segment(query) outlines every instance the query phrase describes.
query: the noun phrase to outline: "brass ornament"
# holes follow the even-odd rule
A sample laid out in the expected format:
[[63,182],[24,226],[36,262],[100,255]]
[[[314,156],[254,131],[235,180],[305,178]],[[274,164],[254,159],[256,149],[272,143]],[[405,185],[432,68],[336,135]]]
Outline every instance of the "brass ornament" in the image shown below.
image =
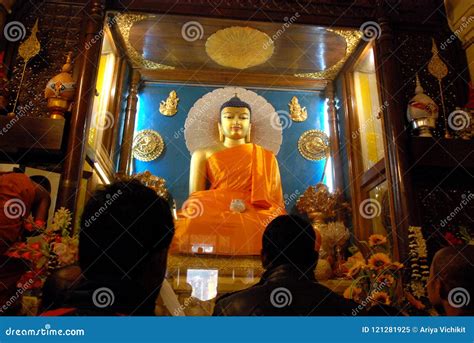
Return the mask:
[[344,64],[351,55],[355,50],[362,37],[363,33],[359,30],[350,30],[330,29],[326,29],[327,31],[335,33],[341,36],[345,39],[346,43],[346,53],[344,57],[332,66],[324,70],[316,72],[310,73],[305,73],[295,74],[294,77],[310,78],[315,79],[330,80],[334,80],[338,74]]
[[119,13],[111,20],[116,22],[119,31],[123,39],[127,54],[131,61],[134,67],[141,67],[147,69],[153,70],[160,69],[175,69],[175,67],[157,63],[146,59],[132,46],[129,40],[130,32],[133,25],[138,22],[147,19],[155,17],[151,15],[135,14],[123,14]]
[[215,62],[221,66],[239,69],[245,69],[262,64],[269,60],[273,54],[274,50],[274,45],[272,39],[265,33],[256,29],[249,27],[234,26],[217,31],[208,38],[205,45],[207,55]]
[[307,118],[307,112],[306,107],[301,107],[301,106],[297,97],[293,96],[289,104],[288,104],[290,112],[290,116],[293,121],[298,122],[302,122],[306,120]]
[[444,96],[442,85],[442,81],[448,74],[448,68],[439,55],[439,52],[434,38],[432,38],[432,52],[433,54],[431,59],[428,64],[428,70],[438,81],[440,95],[443,113],[445,124],[445,138],[453,138],[448,129],[448,123],[446,111],[445,107]]
[[329,152],[329,139],[327,135],[323,131],[314,129],[306,131],[302,134],[298,141],[298,149],[301,155],[306,159],[312,161],[317,161],[323,159],[327,157]]
[[161,101],[160,106],[160,113],[166,116],[173,116],[177,113],[178,109],[177,108],[179,100],[176,91],[172,90],[169,94],[168,98],[165,100]]
[[64,119],[64,113],[69,110],[74,99],[76,85],[71,73],[72,71],[72,52],[68,52],[66,59],[66,62],[63,66],[60,73],[56,75],[48,81],[45,90],[45,97],[47,100],[47,107],[50,112],[50,117],[54,119]]
[[32,57],[36,56],[40,52],[41,46],[39,41],[37,37],[38,29],[38,19],[36,19],[35,23],[32,29],[29,37],[19,45],[18,52],[19,56],[24,60],[24,63],[19,85],[15,99],[13,107],[12,112],[8,113],[9,116],[14,116],[18,101],[24,79],[27,64]]
[[30,59],[39,53],[41,48],[39,40],[37,39],[38,25],[38,19],[37,19],[32,29],[31,34],[25,41],[21,43],[18,49],[18,53],[22,58],[24,60],[25,64],[26,65]]
[[164,144],[163,140],[161,136],[157,131],[151,130],[142,130],[137,133],[133,141],[133,146],[132,150],[134,158],[138,160],[146,162],[154,160],[160,156],[164,148]]
[[153,175],[150,171],[146,171],[141,173],[133,174],[131,176],[123,174],[115,174],[116,181],[123,181],[128,182],[132,180],[138,180],[139,182],[155,191],[158,195],[167,200],[169,200],[170,196],[169,192],[166,186],[166,179]]

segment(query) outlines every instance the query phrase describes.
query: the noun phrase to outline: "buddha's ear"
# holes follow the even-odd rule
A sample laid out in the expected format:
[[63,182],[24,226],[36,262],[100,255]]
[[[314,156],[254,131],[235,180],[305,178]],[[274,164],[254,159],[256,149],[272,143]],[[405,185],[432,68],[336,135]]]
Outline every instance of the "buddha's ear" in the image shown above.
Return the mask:
[[222,123],[218,122],[218,128],[219,136],[219,140],[220,142],[224,142],[224,136],[221,124]]
[[245,140],[246,143],[250,143],[251,141],[251,122],[249,125],[248,131],[246,135]]

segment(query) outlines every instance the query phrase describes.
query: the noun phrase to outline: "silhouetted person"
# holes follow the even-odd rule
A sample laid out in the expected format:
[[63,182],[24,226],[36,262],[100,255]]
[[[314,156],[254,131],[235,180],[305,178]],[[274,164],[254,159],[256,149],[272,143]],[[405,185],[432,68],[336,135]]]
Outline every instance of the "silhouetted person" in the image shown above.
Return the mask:
[[57,271],[45,286],[45,295],[46,305],[56,309],[42,315],[153,315],[156,299],[159,293],[166,271],[168,249],[174,233],[174,225],[171,211],[168,203],[151,189],[136,181],[114,183],[99,191],[89,200],[82,215],[79,248],[79,262],[82,273],[75,266]]
[[474,315],[474,245],[470,245],[459,249],[452,247],[447,247],[440,250],[436,253],[433,259],[430,270],[430,277],[428,283],[428,296],[431,303],[440,314],[451,316],[458,316],[465,315],[470,316]]
[[257,284],[247,289],[222,296],[216,303],[214,315],[244,316],[257,315],[269,316],[350,315],[352,310],[357,307],[357,304],[336,294],[316,281],[314,273],[318,257],[315,247],[316,239],[314,230],[309,222],[299,216],[291,215],[284,215],[276,218],[268,225],[263,235],[261,257],[265,271]]
[[[47,219],[50,203],[50,185],[48,190],[49,181],[44,176],[35,176],[29,177],[22,173],[10,172],[12,173],[0,173],[0,315],[12,315],[17,313],[21,304],[21,290],[17,287],[17,283],[21,277],[27,270],[27,264],[22,260],[5,256],[5,254],[13,244],[23,239],[29,230],[33,230],[34,226],[26,220],[31,215],[36,225],[40,226],[44,226]],[[42,182],[46,187],[41,186]]]

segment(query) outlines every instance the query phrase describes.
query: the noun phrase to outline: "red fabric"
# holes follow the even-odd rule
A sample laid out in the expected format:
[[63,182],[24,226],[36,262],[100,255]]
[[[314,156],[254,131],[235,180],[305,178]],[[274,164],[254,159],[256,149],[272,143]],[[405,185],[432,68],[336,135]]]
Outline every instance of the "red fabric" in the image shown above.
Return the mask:
[[75,309],[77,308],[60,308],[58,309],[52,310],[44,312],[45,313],[40,314],[40,316],[63,316],[71,313],[77,310]]
[[[35,195],[35,187],[32,181],[25,174],[17,173],[0,174],[0,255],[3,255],[10,246],[20,238],[22,221],[30,214],[31,208]],[[8,215],[8,211],[12,212]]]

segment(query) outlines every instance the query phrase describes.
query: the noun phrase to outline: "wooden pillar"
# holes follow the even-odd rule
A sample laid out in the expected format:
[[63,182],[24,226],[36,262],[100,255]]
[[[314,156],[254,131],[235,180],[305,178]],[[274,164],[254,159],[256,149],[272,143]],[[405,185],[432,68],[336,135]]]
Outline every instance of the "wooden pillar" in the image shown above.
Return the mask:
[[405,260],[408,255],[408,225],[419,225],[415,212],[415,201],[409,169],[408,151],[410,150],[408,130],[405,129],[405,121],[406,105],[400,98],[400,90],[402,86],[402,80],[400,80],[399,62],[394,53],[397,49],[395,42],[395,36],[392,30],[389,18],[384,14],[389,12],[384,8],[385,2],[380,0],[378,11],[378,22],[381,28],[381,36],[375,43],[375,61],[382,99],[382,103],[387,104],[384,108],[383,115],[386,149],[386,158],[385,162],[389,187],[389,193],[393,201],[394,217],[394,241],[398,248],[399,259]]
[[138,98],[138,91],[141,80],[141,75],[136,69],[132,69],[132,74],[128,97],[127,98],[127,103],[124,124],[121,147],[119,163],[118,173],[129,175],[131,172],[132,150],[133,137],[135,126]]
[[94,0],[89,3],[88,13],[85,25],[85,33],[83,37],[82,48],[83,46],[82,54],[75,59],[79,61],[79,73],[76,88],[75,100],[70,121],[67,149],[59,188],[56,208],[65,207],[74,212],[76,208],[77,196],[82,176],[84,161],[84,153],[88,129],[89,119],[91,115],[96,83],[98,66],[102,40],[101,30],[103,25],[104,15],[104,4],[105,0]]
[[333,174],[334,184],[335,188],[343,189],[343,174],[341,158],[340,151],[340,142],[337,115],[335,104],[335,94],[333,82],[329,82],[325,90],[325,94],[328,107],[328,117],[330,132],[330,138],[331,154],[333,165]]

